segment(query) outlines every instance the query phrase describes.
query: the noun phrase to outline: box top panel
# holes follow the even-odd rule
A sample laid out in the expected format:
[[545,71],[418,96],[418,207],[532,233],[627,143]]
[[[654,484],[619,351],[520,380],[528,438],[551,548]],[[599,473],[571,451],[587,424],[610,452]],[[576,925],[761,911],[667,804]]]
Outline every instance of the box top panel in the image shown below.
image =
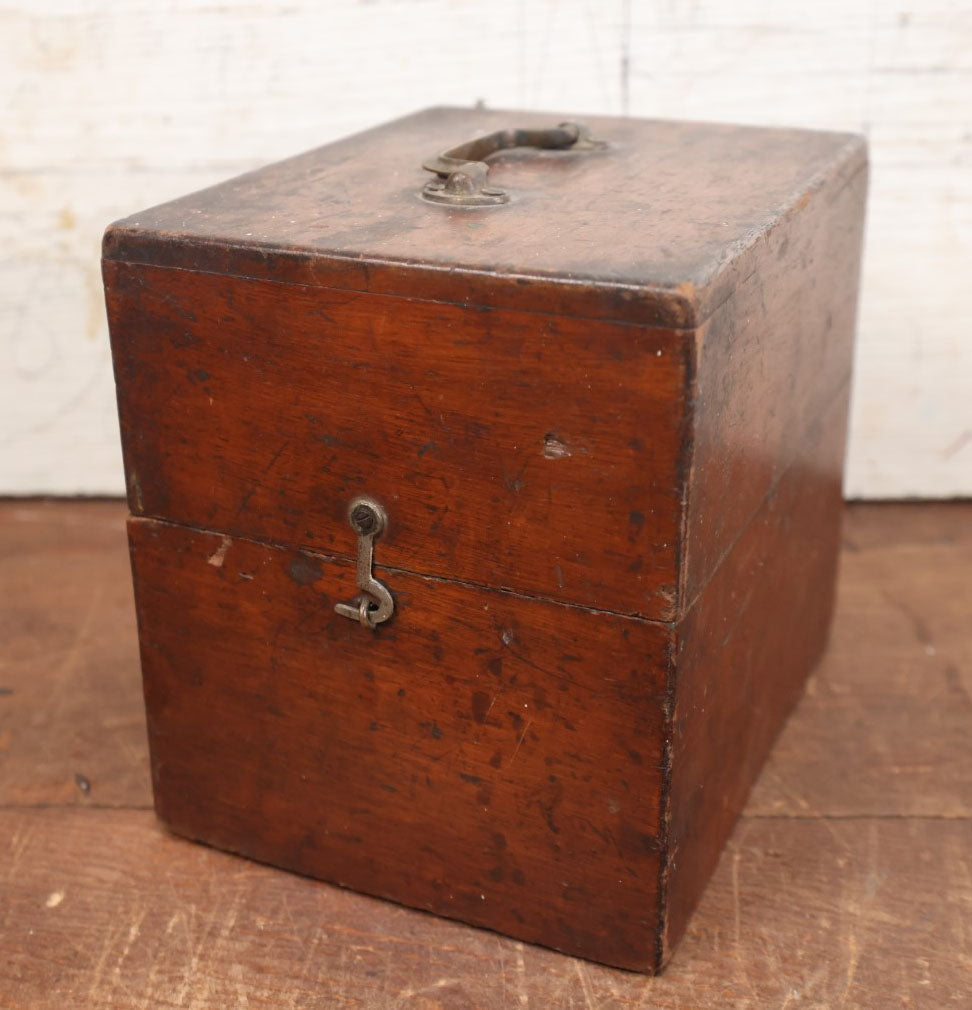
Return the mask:
[[[435,107],[129,217],[108,229],[103,250],[106,258],[454,302],[521,308],[682,328],[698,325],[754,267],[760,238],[801,207],[824,180],[852,176],[866,163],[865,141],[854,135],[801,130]],[[515,149],[491,158],[488,184],[510,194],[505,205],[460,208],[426,202],[419,193],[434,176],[421,165],[439,153],[478,136],[507,128],[552,128],[563,122],[582,122],[605,147],[588,150]]]

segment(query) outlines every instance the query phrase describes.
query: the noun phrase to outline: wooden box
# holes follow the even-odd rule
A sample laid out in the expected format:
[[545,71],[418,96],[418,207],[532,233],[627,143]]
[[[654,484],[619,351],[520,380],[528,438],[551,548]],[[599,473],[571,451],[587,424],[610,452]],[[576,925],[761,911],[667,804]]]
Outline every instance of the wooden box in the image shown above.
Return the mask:
[[[768,751],[824,645],[832,602],[866,173],[864,142],[846,134],[608,118],[561,126],[555,116],[434,108],[113,224],[104,238],[104,270],[131,513],[130,532],[156,810],[173,831],[237,853],[615,966],[657,971],[679,938]],[[438,156],[450,143],[520,127]],[[477,157],[522,143],[491,162],[488,178]]]

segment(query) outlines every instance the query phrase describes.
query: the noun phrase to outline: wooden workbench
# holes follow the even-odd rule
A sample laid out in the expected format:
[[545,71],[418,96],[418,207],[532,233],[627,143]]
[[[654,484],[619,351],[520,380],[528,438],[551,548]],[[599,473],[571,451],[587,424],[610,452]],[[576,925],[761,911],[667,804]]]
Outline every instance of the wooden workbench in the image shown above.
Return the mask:
[[0,502],[0,1008],[193,1007],[607,1008],[694,1007],[972,1007],[972,504],[852,506],[847,510],[837,616],[830,650],[773,753],[684,940],[663,977],[652,979],[611,970],[235,858],[171,836],[153,819],[131,592],[121,503]]

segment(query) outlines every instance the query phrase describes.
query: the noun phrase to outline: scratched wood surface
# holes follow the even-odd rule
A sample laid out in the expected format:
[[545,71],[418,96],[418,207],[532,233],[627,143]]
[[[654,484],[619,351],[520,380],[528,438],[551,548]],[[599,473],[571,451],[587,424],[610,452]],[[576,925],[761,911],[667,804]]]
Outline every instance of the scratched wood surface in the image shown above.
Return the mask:
[[156,811],[164,822],[183,836],[348,887],[612,965],[651,970],[656,960],[661,875],[666,661],[674,637],[670,627],[398,572],[387,574],[396,598],[396,619],[370,633],[334,613],[334,602],[354,596],[354,564],[146,519],[129,522]]
[[142,0],[9,0],[0,11],[0,94],[4,95],[0,192],[0,488],[8,492],[121,492],[122,476],[97,260],[101,232],[109,220],[419,108],[440,103],[528,108],[862,131],[870,138],[873,167],[847,487],[852,496],[972,494],[972,429],[966,396],[972,359],[972,302],[965,293],[972,262],[972,135],[967,127],[972,95],[972,10],[966,0],[928,0],[910,5],[843,0],[808,6],[799,0],[700,0],[685,4],[602,0],[496,0],[488,4],[435,0],[375,0],[371,2]]
[[594,965],[275,870],[177,839],[159,827],[152,815],[122,504],[6,502],[0,513],[0,820],[0,1007],[262,1007],[539,1008],[714,1007],[965,1007],[972,996],[972,623],[972,505],[853,506],[848,509],[832,646],[777,745],[683,941],[663,976],[647,979]]

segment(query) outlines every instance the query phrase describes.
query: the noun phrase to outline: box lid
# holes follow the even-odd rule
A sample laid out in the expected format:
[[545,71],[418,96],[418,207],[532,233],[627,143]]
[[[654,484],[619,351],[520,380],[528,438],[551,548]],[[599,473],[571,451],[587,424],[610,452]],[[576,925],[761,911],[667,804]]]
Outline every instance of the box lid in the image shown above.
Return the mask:
[[750,255],[757,240],[836,173],[852,176],[866,160],[864,142],[855,135],[801,130],[579,116],[602,146],[587,150],[514,150],[492,161],[488,181],[511,195],[507,205],[461,208],[431,204],[419,196],[430,175],[421,165],[438,153],[475,136],[513,127],[550,128],[569,119],[564,115],[434,107],[121,220],[106,232],[105,258],[352,289],[512,308],[549,309],[569,315],[690,328],[703,320],[752,269]]
[[[107,230],[105,273],[128,485],[133,513],[347,558],[354,550],[345,508],[362,493],[382,501],[390,514],[376,565],[666,622],[684,610],[782,470],[821,399],[794,394],[798,372],[826,391],[847,378],[836,330],[850,333],[856,278],[844,274],[859,222],[858,206],[834,202],[866,162],[863,140],[845,135],[713,125],[591,118],[587,125],[606,146],[582,151],[517,150],[494,162],[489,183],[510,193],[507,205],[458,208],[423,201],[424,161],[461,140],[509,127],[553,127],[566,116],[435,108],[134,216]],[[704,555],[691,549],[692,537],[711,529]],[[827,297],[808,302],[818,281]],[[720,508],[727,491],[737,507]]]

